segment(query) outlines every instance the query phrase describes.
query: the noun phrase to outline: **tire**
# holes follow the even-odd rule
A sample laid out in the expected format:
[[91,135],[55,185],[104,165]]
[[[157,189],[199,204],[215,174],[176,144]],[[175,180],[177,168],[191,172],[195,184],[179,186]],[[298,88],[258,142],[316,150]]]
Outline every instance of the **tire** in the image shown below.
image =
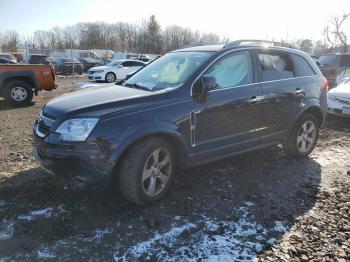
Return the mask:
[[19,80],[15,80],[10,82],[5,86],[5,97],[8,103],[15,106],[24,106],[29,105],[33,98],[33,93],[32,86],[28,83],[24,81]]
[[115,82],[116,80],[116,75],[112,72],[108,72],[105,77],[105,81],[109,83]]
[[298,119],[291,132],[288,139],[286,147],[288,154],[294,157],[300,158],[308,156],[314,149],[318,140],[320,124],[318,120],[313,114],[305,113]]
[[[119,186],[122,193],[127,199],[141,205],[146,205],[154,201],[161,199],[168,190],[173,178],[175,171],[175,154],[172,145],[166,140],[162,138],[151,138],[138,143],[130,148],[121,162],[119,170]],[[158,151],[158,162],[154,159]],[[170,160],[168,163],[166,159]],[[167,164],[163,165],[166,161]]]

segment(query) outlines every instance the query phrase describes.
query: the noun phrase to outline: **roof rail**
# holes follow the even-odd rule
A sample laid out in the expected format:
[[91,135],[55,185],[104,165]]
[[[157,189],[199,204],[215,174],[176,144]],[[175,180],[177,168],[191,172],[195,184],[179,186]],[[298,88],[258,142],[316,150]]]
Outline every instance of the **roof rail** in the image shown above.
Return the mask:
[[279,42],[267,40],[248,39],[240,39],[242,40],[238,40],[225,44],[224,48],[230,47],[239,46],[245,43],[246,44],[254,44],[268,46],[275,46],[286,47],[296,49],[296,47],[291,44]]

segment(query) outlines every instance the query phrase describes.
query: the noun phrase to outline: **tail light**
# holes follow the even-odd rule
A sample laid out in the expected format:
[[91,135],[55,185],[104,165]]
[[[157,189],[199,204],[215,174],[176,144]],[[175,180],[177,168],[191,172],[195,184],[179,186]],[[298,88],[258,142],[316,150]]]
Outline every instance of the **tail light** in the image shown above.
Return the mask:
[[325,92],[327,92],[329,89],[329,87],[327,79],[323,76],[321,77],[322,79],[323,87]]
[[51,68],[51,75],[53,79],[54,81],[55,79],[55,73],[54,68]]

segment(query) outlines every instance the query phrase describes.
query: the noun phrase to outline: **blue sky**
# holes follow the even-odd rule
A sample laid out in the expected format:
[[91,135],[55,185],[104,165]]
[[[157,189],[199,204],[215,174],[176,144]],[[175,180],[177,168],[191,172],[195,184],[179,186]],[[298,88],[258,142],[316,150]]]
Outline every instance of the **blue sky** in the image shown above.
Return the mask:
[[[0,0],[1,15],[0,20],[0,33],[9,30],[16,30],[22,34],[27,34],[39,29],[49,29],[55,26],[65,26],[79,22],[96,21],[115,22],[119,21],[130,22],[140,22],[143,18],[147,18],[154,13],[162,26],[176,24],[204,32],[214,32],[232,39],[243,38],[254,38],[285,39],[308,38],[317,39],[321,37],[322,29],[331,15],[345,11],[350,12],[349,0],[334,0],[326,4],[322,1],[310,0],[266,0],[262,1],[244,0],[235,1],[231,0],[211,0],[207,1],[171,0],[68,0]],[[350,31],[350,20],[347,26],[348,33]]]

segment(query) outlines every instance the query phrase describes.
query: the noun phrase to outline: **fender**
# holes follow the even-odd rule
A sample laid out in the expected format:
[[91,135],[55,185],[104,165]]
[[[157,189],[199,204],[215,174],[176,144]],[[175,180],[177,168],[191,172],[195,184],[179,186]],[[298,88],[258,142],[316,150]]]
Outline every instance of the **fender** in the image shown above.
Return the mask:
[[138,140],[148,136],[155,135],[163,135],[171,137],[172,141],[175,141],[178,149],[180,148],[183,152],[180,156],[184,159],[180,159],[181,163],[186,163],[189,153],[189,146],[185,139],[177,129],[177,126],[169,122],[157,120],[148,121],[134,125],[128,127],[117,139],[116,144],[116,148],[113,152],[108,162],[114,166],[119,160],[123,153],[134,143]]
[[323,118],[321,125],[321,127],[325,119],[325,115],[322,110],[319,99],[315,98],[309,98],[305,100],[304,99],[303,105],[304,106],[300,107],[292,122],[290,127],[289,128],[290,132],[296,122],[300,117],[300,116],[308,110],[313,109],[319,111]]
[[0,89],[3,88],[3,84],[7,79],[11,78],[15,78],[26,77],[31,79],[34,85],[34,87],[33,85],[35,95],[38,95],[39,88],[39,84],[36,76],[34,71],[30,70],[15,70],[17,71],[12,71],[0,73]]

